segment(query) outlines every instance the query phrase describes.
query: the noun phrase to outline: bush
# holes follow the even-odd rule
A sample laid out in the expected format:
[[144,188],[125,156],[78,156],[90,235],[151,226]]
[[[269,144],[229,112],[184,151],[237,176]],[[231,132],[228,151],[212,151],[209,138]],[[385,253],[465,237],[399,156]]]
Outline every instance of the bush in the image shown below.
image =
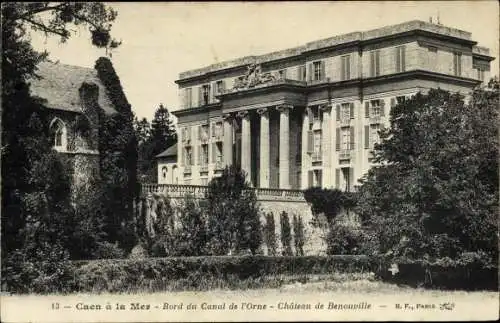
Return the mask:
[[304,254],[303,248],[305,241],[305,233],[303,221],[301,216],[298,216],[294,215],[293,218],[294,241],[296,255],[301,256],[305,255]]
[[266,221],[263,231],[264,231],[264,238],[268,251],[268,255],[272,256],[276,256],[277,250],[277,244],[275,228],[274,214],[271,212],[272,213],[268,213],[265,215]]
[[285,256],[292,256],[293,254],[291,244],[291,230],[289,218],[287,213],[283,211],[280,215],[281,232],[281,236],[282,248],[283,248],[282,253]]
[[98,243],[97,248],[95,252],[95,258],[98,259],[118,259],[125,258],[125,254],[124,250],[120,248],[117,242],[113,243],[107,242],[100,242],[102,243]]
[[361,254],[373,254],[373,248],[370,246],[374,243],[363,230],[359,228],[354,228],[339,224],[332,224],[327,235],[327,254],[334,255]]

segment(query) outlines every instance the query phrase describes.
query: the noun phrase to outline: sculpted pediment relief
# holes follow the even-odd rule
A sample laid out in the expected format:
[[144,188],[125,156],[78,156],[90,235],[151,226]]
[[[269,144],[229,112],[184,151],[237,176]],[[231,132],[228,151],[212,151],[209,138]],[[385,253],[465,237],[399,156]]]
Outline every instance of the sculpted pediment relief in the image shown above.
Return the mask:
[[269,73],[262,73],[261,66],[258,64],[249,64],[247,71],[244,75],[237,78],[234,82],[232,90],[245,89],[252,88],[258,85],[271,82],[276,80],[276,78],[273,74]]

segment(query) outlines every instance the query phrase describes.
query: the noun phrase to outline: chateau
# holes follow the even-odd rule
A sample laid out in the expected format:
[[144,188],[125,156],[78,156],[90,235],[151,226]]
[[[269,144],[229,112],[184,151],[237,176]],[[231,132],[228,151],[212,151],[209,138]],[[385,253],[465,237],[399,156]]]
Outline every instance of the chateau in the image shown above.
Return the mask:
[[169,151],[169,159],[158,159],[159,184],[205,185],[227,165],[235,164],[245,170],[252,185],[257,188],[301,190],[313,186],[351,190],[372,165],[372,150],[378,139],[378,130],[387,125],[391,107],[420,91],[436,88],[467,94],[473,88],[489,78],[491,56],[487,48],[479,47],[468,32],[422,21],[411,21],[364,32],[355,32],[308,43],[302,46],[258,56],[249,56],[181,73],[177,81],[182,108],[175,112],[179,136],[176,157]]

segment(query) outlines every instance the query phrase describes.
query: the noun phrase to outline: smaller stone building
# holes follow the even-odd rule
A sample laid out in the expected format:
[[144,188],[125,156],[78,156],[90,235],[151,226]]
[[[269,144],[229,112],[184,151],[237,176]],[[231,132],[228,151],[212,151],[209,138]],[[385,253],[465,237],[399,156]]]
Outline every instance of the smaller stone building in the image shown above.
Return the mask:
[[177,144],[174,144],[161,153],[156,156],[157,162],[158,180],[158,184],[179,184],[178,176],[177,155]]
[[38,65],[37,77],[30,80],[30,89],[31,95],[41,100],[50,120],[47,126],[50,133],[54,149],[64,156],[71,168],[73,179],[73,193],[79,189],[90,189],[91,179],[99,176],[99,130],[101,115],[111,115],[118,113],[113,106],[104,86],[100,80],[95,69],[49,62],[43,62]]

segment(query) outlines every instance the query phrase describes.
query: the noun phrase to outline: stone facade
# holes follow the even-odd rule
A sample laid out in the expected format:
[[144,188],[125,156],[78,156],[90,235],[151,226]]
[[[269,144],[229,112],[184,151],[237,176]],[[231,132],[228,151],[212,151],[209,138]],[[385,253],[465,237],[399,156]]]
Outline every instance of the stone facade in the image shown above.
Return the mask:
[[[174,113],[178,118],[179,142],[177,156],[179,171],[178,184],[205,185],[213,176],[217,176],[221,165],[235,164],[242,167],[249,175],[253,187],[289,189],[305,189],[312,186],[353,190],[358,181],[372,165],[371,150],[378,139],[377,129],[388,125],[391,107],[398,101],[422,91],[437,87],[466,94],[474,87],[489,78],[489,49],[477,46],[468,32],[420,21],[411,21],[406,23],[364,32],[355,32],[309,43],[302,46],[260,56],[251,56],[182,73],[177,81],[182,108]],[[200,127],[212,134],[212,127],[217,127],[218,135],[200,140],[197,135]],[[205,158],[206,153],[217,158]]]

